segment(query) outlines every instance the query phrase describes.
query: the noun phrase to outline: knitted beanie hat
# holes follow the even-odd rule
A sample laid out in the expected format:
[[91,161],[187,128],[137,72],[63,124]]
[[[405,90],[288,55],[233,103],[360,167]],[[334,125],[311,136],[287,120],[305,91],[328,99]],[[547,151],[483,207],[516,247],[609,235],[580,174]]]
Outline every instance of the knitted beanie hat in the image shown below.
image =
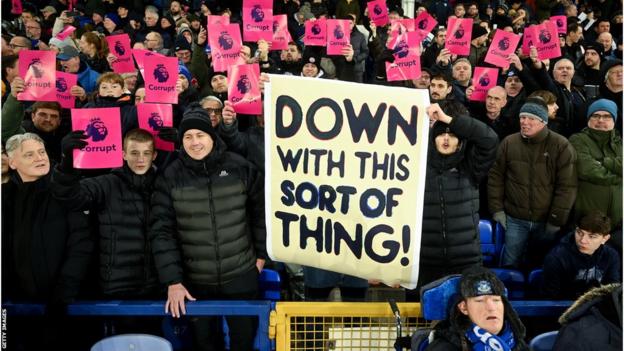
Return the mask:
[[589,119],[594,112],[600,111],[604,111],[609,113],[613,117],[614,121],[617,121],[617,105],[613,101],[606,99],[599,99],[592,103],[589,107],[587,111],[587,119]]
[[541,99],[530,98],[522,106],[520,110],[519,117],[527,117],[539,119],[546,124],[548,123],[548,110],[544,103],[540,101]]

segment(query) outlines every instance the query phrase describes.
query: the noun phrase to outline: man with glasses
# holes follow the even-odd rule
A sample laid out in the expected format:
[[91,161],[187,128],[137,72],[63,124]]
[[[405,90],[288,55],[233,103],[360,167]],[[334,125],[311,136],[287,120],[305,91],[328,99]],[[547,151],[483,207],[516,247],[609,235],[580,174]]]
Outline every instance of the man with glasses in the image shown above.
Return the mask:
[[10,40],[9,44],[8,44],[13,53],[13,54],[18,55],[19,51],[24,50],[28,50],[32,49],[32,43],[28,38],[21,36],[15,36]]
[[559,245],[554,248],[547,256],[544,263],[544,272],[542,288],[542,294],[551,299],[557,299],[574,300],[587,291],[594,287],[607,284],[621,282],[620,262],[618,253],[612,248],[604,244],[610,239],[611,219],[599,211],[592,211],[582,218],[577,228],[562,239]]
[[223,104],[219,98],[211,95],[212,96],[207,96],[203,98],[200,102],[201,107],[206,111],[209,116],[212,127],[216,129],[222,120]]
[[615,226],[621,225],[622,217],[622,140],[614,128],[617,118],[617,106],[612,100],[600,99],[590,105],[587,112],[587,127],[580,132],[570,137],[570,142],[576,151],[578,156],[576,165],[578,177],[578,191],[575,206],[576,217],[581,216],[592,209],[597,209],[608,215]]

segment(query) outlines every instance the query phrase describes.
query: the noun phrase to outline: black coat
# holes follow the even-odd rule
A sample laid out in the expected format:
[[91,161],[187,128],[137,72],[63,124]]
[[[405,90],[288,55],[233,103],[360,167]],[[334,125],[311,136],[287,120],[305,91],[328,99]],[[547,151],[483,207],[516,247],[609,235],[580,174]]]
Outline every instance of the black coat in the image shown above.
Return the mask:
[[127,93],[118,98],[113,98],[96,96],[94,100],[89,102],[82,107],[85,108],[104,108],[119,107],[120,109],[121,124],[123,137],[129,131],[139,127],[138,122],[137,109],[131,98]]
[[266,258],[263,179],[254,166],[239,155],[225,151],[225,144],[217,138],[210,154],[200,161],[193,159],[182,150],[179,158],[172,163],[156,181],[153,199],[150,238],[160,281],[167,285],[183,282],[195,285],[213,285],[230,282],[255,267],[256,258]]
[[[93,247],[89,234],[87,216],[81,212],[68,212],[53,198],[49,188],[50,176],[45,176],[32,183],[23,183],[17,173],[13,172],[10,181],[2,186],[2,298],[9,300],[26,300],[53,303],[69,303],[77,296],[86,273]],[[15,201],[19,193],[29,192],[28,201],[32,209],[31,218],[21,218],[24,213],[15,213]],[[30,264],[34,286],[34,293],[30,293],[19,283],[17,271]],[[24,242],[24,239],[29,241],[28,250],[29,260],[17,252],[18,241]],[[17,226],[29,226],[30,238],[17,238]]]
[[219,125],[219,134],[226,144],[228,148],[228,150],[236,153],[244,157],[258,168],[263,175],[264,173],[265,150],[264,147],[264,128],[253,126],[249,128],[244,132],[240,132],[238,129],[238,120],[231,126]]
[[479,193],[478,185],[488,171],[495,159],[498,139],[494,131],[478,120],[467,116],[454,118],[449,126],[450,132],[456,135],[461,141],[460,149],[452,155],[444,156],[437,152],[432,134],[429,150],[425,191],[420,258],[421,270],[429,268],[444,268],[451,272],[472,265],[479,265],[482,261],[478,229]]
[[146,296],[156,293],[158,286],[157,276],[147,235],[149,228],[148,223],[151,197],[155,175],[153,169],[141,176],[135,174],[126,167],[113,170],[110,174],[79,180],[78,175],[64,173],[54,170],[52,187],[54,195],[62,204],[72,210],[92,210],[97,213],[99,224],[99,274],[102,293],[109,296],[129,297]]
[[618,351],[622,349],[622,284],[612,284],[593,289],[586,293],[578,300],[560,317],[559,321],[562,325],[552,351],[566,351],[570,350],[581,351]]

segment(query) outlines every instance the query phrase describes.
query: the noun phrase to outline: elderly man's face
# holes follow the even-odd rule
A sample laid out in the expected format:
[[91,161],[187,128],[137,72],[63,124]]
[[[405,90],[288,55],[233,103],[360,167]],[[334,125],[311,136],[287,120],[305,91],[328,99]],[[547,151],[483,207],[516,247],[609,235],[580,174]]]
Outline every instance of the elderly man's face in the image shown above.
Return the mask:
[[9,167],[12,169],[17,171],[23,182],[32,182],[48,174],[50,167],[49,159],[43,143],[33,140],[26,140],[21,143],[21,146],[16,149],[9,158]]
[[617,65],[619,66],[615,66],[608,70],[607,75],[607,82],[610,87],[622,86],[623,82],[622,83],[623,75],[623,70],[622,65]]
[[453,66],[453,78],[460,82],[464,82],[470,80],[471,76],[471,65],[467,62],[462,62],[464,61],[457,63]]
[[471,297],[467,298],[458,304],[461,313],[465,315],[476,325],[494,335],[498,334],[502,330],[504,323],[504,305],[501,296],[495,295],[482,295],[484,296]]
[[575,71],[574,66],[569,60],[565,59],[558,61],[555,65],[553,72],[553,76],[555,81],[562,84],[569,84],[571,81]]
[[610,33],[604,32],[599,35],[597,40],[604,48],[604,52],[609,51],[612,47],[612,36]]
[[507,95],[504,89],[500,87],[496,87],[489,90],[486,97],[486,111],[492,114],[499,114],[504,106],[506,105],[507,101],[506,97]]
[[145,88],[142,87],[138,89],[137,90],[135,93],[135,105],[137,105],[144,102],[145,98]]
[[425,71],[421,71],[421,76],[417,79],[413,80],[413,81],[415,88],[420,89],[428,89],[431,83],[430,77],[431,78],[429,73]]
[[73,57],[66,61],[61,61],[61,67],[62,65],[64,71],[68,73],[77,73],[80,67],[80,58],[78,57]]
[[31,21],[26,22],[25,27],[27,36],[31,39],[40,39],[41,35],[41,26],[38,22],[34,20],[29,20]]
[[222,107],[220,103],[214,100],[207,100],[202,103],[202,108],[207,112],[210,117],[211,124],[213,128],[216,128],[220,122],[222,118]]

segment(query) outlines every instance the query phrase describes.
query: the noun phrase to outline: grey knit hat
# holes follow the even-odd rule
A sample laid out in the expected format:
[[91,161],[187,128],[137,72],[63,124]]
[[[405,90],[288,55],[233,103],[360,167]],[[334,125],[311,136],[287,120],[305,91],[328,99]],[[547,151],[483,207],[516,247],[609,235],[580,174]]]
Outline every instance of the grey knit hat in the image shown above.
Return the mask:
[[543,103],[541,99],[529,98],[522,106],[520,110],[519,117],[528,117],[533,118],[540,119],[543,123],[548,124],[548,111],[547,106]]

